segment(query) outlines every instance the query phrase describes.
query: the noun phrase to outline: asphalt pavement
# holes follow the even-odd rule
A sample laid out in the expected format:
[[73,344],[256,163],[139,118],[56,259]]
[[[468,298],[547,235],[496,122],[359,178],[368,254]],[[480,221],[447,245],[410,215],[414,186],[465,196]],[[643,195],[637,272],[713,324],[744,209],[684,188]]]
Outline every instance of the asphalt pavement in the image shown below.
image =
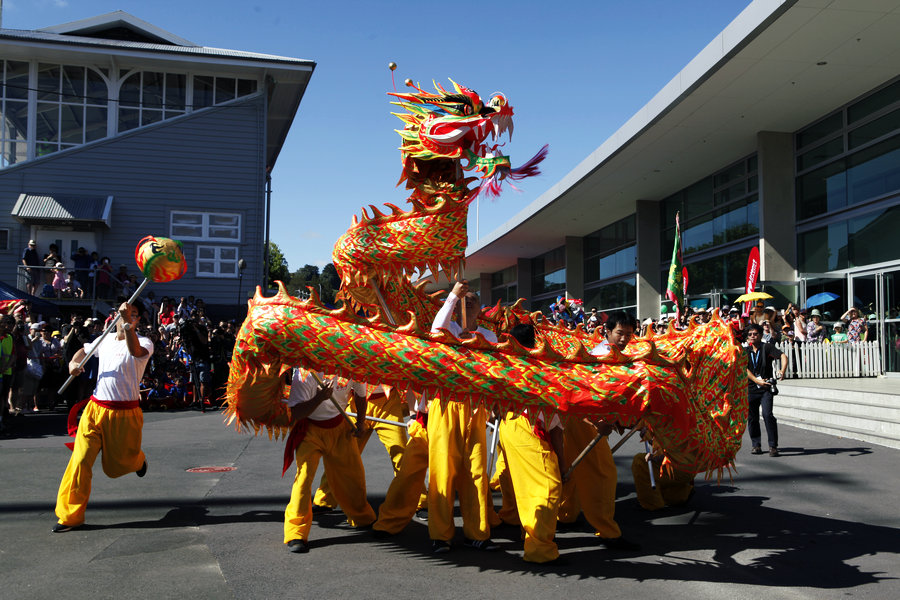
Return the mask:
[[[633,437],[615,456],[619,471],[617,518],[626,536],[642,545],[642,551],[627,553],[605,550],[587,530],[562,531],[556,536],[567,565],[537,566],[523,562],[519,529],[503,527],[491,533],[502,549],[489,553],[463,548],[460,531],[451,553],[431,556],[426,524],[415,519],[401,535],[383,541],[346,526],[340,512],[315,517],[309,554],[291,554],[282,543],[283,510],[290,494],[291,472],[281,479],[283,443],[226,428],[219,412],[146,412],[143,445],[150,462],[147,477],[105,478],[98,460],[85,527],[53,535],[55,493],[69,456],[63,412],[18,416],[12,436],[0,438],[0,599],[192,598],[199,599],[370,598],[660,598],[693,600],[743,598],[900,598],[900,450],[781,426],[781,457],[751,456],[747,439],[736,459],[737,470],[720,482],[699,480],[690,505],[649,514],[637,505],[630,470],[631,457],[642,448]],[[365,451],[369,499],[375,509],[382,501],[391,477],[390,460],[375,436]]]

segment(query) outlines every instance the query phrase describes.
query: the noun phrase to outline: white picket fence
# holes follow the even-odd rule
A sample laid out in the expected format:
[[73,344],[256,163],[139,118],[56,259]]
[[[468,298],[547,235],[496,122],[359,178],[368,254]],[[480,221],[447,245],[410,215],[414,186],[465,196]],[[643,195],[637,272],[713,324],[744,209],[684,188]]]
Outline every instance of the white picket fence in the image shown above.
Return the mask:
[[799,349],[788,342],[783,341],[775,345],[788,356],[788,378],[796,371],[800,378],[834,378],[857,377],[873,377],[881,375],[881,350],[877,342],[849,343],[842,344],[826,343],[805,343],[800,345]]

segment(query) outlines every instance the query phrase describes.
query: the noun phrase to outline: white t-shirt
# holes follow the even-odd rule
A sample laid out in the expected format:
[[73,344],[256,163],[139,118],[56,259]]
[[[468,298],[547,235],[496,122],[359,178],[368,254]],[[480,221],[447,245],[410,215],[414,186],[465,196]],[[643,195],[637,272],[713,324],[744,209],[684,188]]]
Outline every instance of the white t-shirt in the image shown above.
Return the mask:
[[[316,380],[311,373],[307,372],[305,377],[301,377],[301,369],[294,368],[290,394],[285,402],[288,406],[292,407],[311,400],[316,394],[319,388]],[[331,394],[344,411],[349,403],[349,394],[352,389],[358,396],[366,397],[366,384],[349,380],[346,386],[341,386],[336,382]],[[307,417],[312,420],[321,421],[330,419],[341,414],[330,400],[326,399]],[[318,376],[327,384],[335,378],[327,378],[319,371]]]
[[[140,399],[139,390],[139,384],[154,349],[152,341],[148,337],[138,336],[139,345],[147,350],[147,354],[140,357],[134,357],[129,353],[126,340],[117,340],[115,332],[111,332],[102,342],[97,352],[99,363],[98,371],[99,375],[94,394],[98,400],[109,401],[132,401]],[[84,346],[85,352],[89,352],[97,344],[97,340]]]
[[610,347],[608,340],[604,339],[590,351],[591,354],[597,356],[606,356],[611,352]]
[[[459,324],[452,320],[453,311],[460,298],[450,291],[443,305],[435,317],[431,331],[436,334],[440,329],[447,329],[455,336],[459,338],[463,330]],[[492,332],[482,327],[477,327],[476,331],[484,336],[486,340],[492,343],[497,343],[497,336]]]

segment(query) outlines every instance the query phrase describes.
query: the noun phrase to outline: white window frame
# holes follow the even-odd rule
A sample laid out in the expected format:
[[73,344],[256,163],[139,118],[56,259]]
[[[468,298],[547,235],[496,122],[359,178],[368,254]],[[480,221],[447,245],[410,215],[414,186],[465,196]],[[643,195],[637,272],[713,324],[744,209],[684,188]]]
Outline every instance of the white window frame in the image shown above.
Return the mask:
[[[237,279],[239,275],[237,264],[239,260],[239,246],[224,246],[198,245],[195,261],[196,267],[196,278],[203,278]],[[221,250],[234,250],[234,260],[225,260],[221,258]],[[230,263],[234,263],[234,272],[221,273],[221,265]],[[215,267],[212,273],[200,270],[201,263],[206,264],[212,263]],[[213,250],[214,258],[200,258],[201,250]]]
[[[170,227],[169,234],[171,238],[183,241],[218,242],[222,242],[234,244],[238,244],[242,242],[242,215],[238,213],[187,211],[186,210],[172,210],[170,213]],[[210,221],[210,216],[218,216],[237,217],[237,237],[213,237],[209,235]],[[201,222],[200,226],[202,231],[200,236],[188,236],[176,234],[174,230],[177,225],[174,221],[176,215],[201,215]]]

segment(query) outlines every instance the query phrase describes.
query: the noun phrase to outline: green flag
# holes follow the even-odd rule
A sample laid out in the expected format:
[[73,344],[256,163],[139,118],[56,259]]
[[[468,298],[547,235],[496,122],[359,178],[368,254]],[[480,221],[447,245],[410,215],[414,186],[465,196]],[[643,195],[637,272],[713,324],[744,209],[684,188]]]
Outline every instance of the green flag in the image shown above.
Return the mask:
[[679,219],[679,213],[676,213],[676,223],[674,244],[671,263],[669,270],[667,285],[665,296],[675,304],[676,318],[680,320],[681,316],[681,312],[684,302],[684,290],[682,256],[680,224]]

